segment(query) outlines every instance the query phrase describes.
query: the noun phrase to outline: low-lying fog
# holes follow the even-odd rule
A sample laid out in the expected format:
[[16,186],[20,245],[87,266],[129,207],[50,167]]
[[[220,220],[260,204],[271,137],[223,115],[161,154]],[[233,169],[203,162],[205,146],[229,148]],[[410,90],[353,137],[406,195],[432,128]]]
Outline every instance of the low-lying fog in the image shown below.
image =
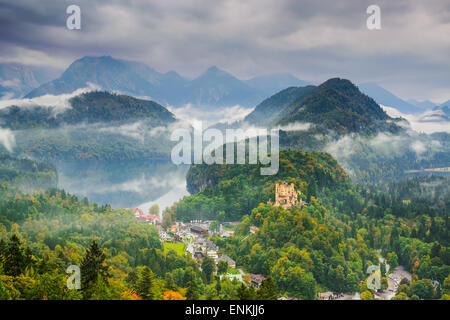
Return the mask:
[[177,166],[168,161],[148,160],[141,161],[56,161],[58,172],[58,187],[78,196],[87,198],[100,204],[109,204],[115,208],[133,208],[138,207],[146,212],[153,203],[157,203],[162,210],[187,194],[185,177],[189,166],[185,165]]

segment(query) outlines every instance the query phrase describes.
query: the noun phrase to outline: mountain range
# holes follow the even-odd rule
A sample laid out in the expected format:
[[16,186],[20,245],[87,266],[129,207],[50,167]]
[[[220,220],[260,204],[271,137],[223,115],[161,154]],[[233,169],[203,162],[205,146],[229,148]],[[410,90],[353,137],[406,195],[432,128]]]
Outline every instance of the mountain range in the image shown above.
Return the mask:
[[183,77],[174,71],[170,71],[166,73],[160,73],[142,63],[118,59],[109,56],[93,57],[87,56],[73,62],[59,78],[41,85],[27,94],[24,98],[32,98],[48,94],[58,95],[64,93],[70,93],[78,89],[94,85],[106,91],[115,91],[125,94],[140,97],[147,97],[161,104],[181,107],[189,103],[199,107],[215,107],[239,105],[246,107],[252,106],[281,89],[290,86],[299,86],[307,83],[289,74],[266,75],[246,80],[241,80],[226,72],[214,66],[209,68],[197,78],[190,80]]
[[400,111],[404,113],[411,114],[411,113],[416,114],[425,111],[423,108],[411,103],[407,102],[396,96],[392,93],[373,82],[366,82],[358,85],[359,89],[364,93],[369,96],[373,98],[377,103],[388,106],[393,107]]

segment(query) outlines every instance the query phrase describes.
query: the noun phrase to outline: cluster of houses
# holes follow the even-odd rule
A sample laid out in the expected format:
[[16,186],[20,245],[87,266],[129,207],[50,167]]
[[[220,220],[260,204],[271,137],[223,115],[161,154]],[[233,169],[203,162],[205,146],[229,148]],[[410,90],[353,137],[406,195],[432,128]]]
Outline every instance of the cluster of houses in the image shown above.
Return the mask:
[[161,218],[158,216],[160,215],[148,214],[146,216],[142,210],[138,208],[134,208],[133,210],[132,208],[133,213],[135,214],[136,220],[154,225],[160,225],[161,223]]
[[[186,252],[189,252],[197,262],[208,256],[214,260],[217,266],[220,261],[225,261],[230,268],[236,269],[236,262],[230,257],[220,253],[219,249],[214,242],[207,238],[211,235],[218,236],[225,238],[232,236],[234,231],[224,228],[225,225],[234,224],[231,222],[220,224],[218,229],[210,233],[209,229],[211,221],[192,221],[188,223],[180,222],[174,222],[170,227],[165,230],[162,228],[161,219],[158,215],[144,214],[142,210],[138,208],[132,209],[137,221],[155,225],[158,229],[161,242],[174,241],[184,242],[187,246]],[[253,274],[249,274],[249,284],[258,289],[264,279],[263,275]],[[243,282],[242,273],[234,275],[226,275],[237,279]],[[258,229],[253,226],[251,232],[253,233]]]

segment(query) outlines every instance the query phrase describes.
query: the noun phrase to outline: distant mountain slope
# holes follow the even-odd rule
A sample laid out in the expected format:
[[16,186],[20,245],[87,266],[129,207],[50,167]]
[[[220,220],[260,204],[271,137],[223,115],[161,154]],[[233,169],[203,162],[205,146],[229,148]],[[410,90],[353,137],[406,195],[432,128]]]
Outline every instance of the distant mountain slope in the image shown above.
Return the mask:
[[152,101],[143,100],[123,95],[112,94],[107,92],[89,92],[74,97],[69,100],[71,107],[61,110],[50,107],[24,107],[12,106],[0,110],[0,125],[14,130],[36,128],[54,128],[64,124],[96,123],[103,122],[107,123],[114,122],[121,122],[143,120],[148,120],[152,126],[164,125],[175,121],[174,115],[162,106]]
[[286,88],[293,87],[301,87],[306,86],[311,84],[299,79],[292,75],[288,73],[282,73],[280,74],[272,74],[257,76],[245,81],[246,84],[256,89],[265,94],[266,97],[273,95],[278,92]]
[[446,106],[449,107],[450,107],[450,100],[447,101],[439,105],[442,107]]
[[358,85],[359,89],[364,93],[374,99],[377,103],[393,107],[404,113],[410,114],[413,113],[420,113],[424,110],[416,106],[401,99],[385,89],[375,83],[367,82],[369,83],[363,83]]
[[432,110],[426,112],[421,116],[422,121],[450,121],[450,106],[445,106],[441,105],[443,106],[438,106],[436,107]]
[[15,63],[0,63],[0,98],[7,99],[18,98],[29,92],[31,90],[37,87],[45,81],[47,81],[50,74],[48,71],[41,68],[35,68]]
[[360,132],[374,132],[380,130],[394,130],[398,129],[396,125],[387,122],[390,118],[373,99],[361,93],[356,86],[348,80],[336,78],[333,78],[314,88],[297,99],[282,111],[274,124],[285,125],[296,122],[306,122],[315,124],[324,128],[333,130],[339,133]]
[[157,90],[161,82],[165,75],[159,73],[144,64],[116,59],[109,56],[95,57],[91,57],[87,56],[73,62],[65,72],[57,79],[49,82],[32,91],[25,98],[31,98],[47,94],[51,94],[56,95],[64,93],[71,93],[77,89],[88,87],[90,83],[98,86],[107,91],[118,91],[127,94],[145,96],[149,96],[154,99],[162,98],[158,94]]
[[190,102],[197,106],[232,106],[238,104],[242,106],[250,106],[260,101],[264,97],[263,93],[252,87],[228,73],[213,66],[197,78],[193,80],[187,85],[185,102]]
[[429,100],[419,101],[414,99],[410,99],[406,101],[411,104],[424,110],[429,109],[430,109],[436,106],[437,104]]
[[257,126],[266,126],[270,124],[280,113],[282,111],[294,101],[314,88],[314,86],[308,86],[306,87],[290,87],[281,91],[266,99],[258,105],[255,108],[250,114],[245,117],[244,121]]

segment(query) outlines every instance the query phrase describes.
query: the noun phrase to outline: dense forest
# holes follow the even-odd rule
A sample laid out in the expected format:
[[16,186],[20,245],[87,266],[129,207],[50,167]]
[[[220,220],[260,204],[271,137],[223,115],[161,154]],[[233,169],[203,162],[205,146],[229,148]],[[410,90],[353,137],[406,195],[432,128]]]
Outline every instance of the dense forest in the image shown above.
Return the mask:
[[[421,299],[450,298],[450,234],[448,178],[415,178],[383,186],[371,187],[357,186],[353,188],[337,190],[332,195],[319,200],[312,196],[309,206],[287,210],[262,203],[248,215],[244,216],[235,236],[227,239],[215,238],[216,243],[232,256],[245,270],[272,276],[281,295],[303,299],[314,299],[316,292],[330,290],[334,292],[368,292],[364,282],[368,276],[365,272],[370,265],[382,265],[383,276],[387,266],[379,262],[380,256],[385,258],[391,270],[400,265],[412,273],[412,282],[403,281],[395,299]],[[383,289],[387,287],[387,278],[382,278]],[[257,230],[254,234],[250,232],[250,226],[256,226]]]
[[[321,153],[307,153],[299,151],[285,151],[280,153],[280,172],[273,177],[256,175],[256,166],[217,165],[213,166],[193,165],[188,174],[188,186],[195,194],[184,199],[165,212],[166,220],[216,219],[220,221],[241,220],[234,235],[226,239],[213,238],[217,245],[230,255],[243,270],[272,277],[276,285],[279,296],[293,297],[301,299],[314,299],[318,292],[365,292],[365,298],[374,297],[365,284],[367,268],[371,265],[382,265],[383,276],[387,267],[379,259],[384,259],[392,270],[400,265],[412,274],[412,281],[403,280],[396,299],[424,299],[449,298],[450,273],[449,210],[450,199],[449,178],[436,176],[412,178],[375,184],[352,184],[343,171],[329,155]],[[274,200],[274,183],[280,181],[293,182],[309,205],[286,210],[265,203],[270,199]],[[383,289],[387,287],[387,274],[382,279]],[[256,232],[250,232],[251,227],[256,228]]]
[[[57,189],[25,193],[3,182],[0,189],[0,299],[274,299],[282,296],[301,299],[316,299],[318,292],[361,292],[364,298],[374,298],[366,283],[368,266],[380,264],[385,272],[387,267],[378,260],[385,258],[391,269],[401,265],[413,275],[410,282],[403,280],[395,299],[450,299],[449,191],[447,177],[425,177],[375,185],[352,185],[339,167],[332,168],[333,161],[328,155],[288,152],[283,154],[284,169],[280,171],[284,179],[294,181],[309,202],[307,206],[287,210],[267,204],[260,203],[239,218],[242,222],[236,227],[234,236],[225,239],[217,237],[212,238],[221,249],[235,259],[238,267],[248,272],[265,275],[266,279],[258,290],[220,275],[225,271],[217,267],[211,258],[205,258],[198,263],[188,255],[180,255],[173,251],[164,252],[155,227],[137,222],[130,209],[112,209],[107,205],[100,206]],[[65,272],[70,264],[81,268],[81,290],[69,290],[66,284],[69,275]],[[301,163],[305,171],[312,160],[322,165],[323,172],[313,176],[305,183],[303,174],[291,166]],[[223,191],[219,186],[235,174],[222,168],[223,177],[200,193],[205,197]],[[269,181],[253,182],[255,186],[271,185],[273,180],[268,177]],[[249,171],[247,175],[249,180],[258,178]],[[176,206],[164,213],[176,213]],[[382,287],[386,287],[386,276],[382,277]],[[255,232],[250,231],[250,226],[257,227]],[[230,193],[231,198],[238,193]]]
[[247,214],[261,202],[265,203],[270,199],[274,200],[275,183],[283,180],[294,183],[297,189],[303,193],[306,201],[320,190],[327,190],[342,185],[347,185],[349,181],[345,173],[329,154],[321,153],[307,153],[300,151],[280,151],[279,171],[276,175],[260,176],[260,170],[261,164],[230,165],[226,164],[202,165],[192,165],[187,175],[187,187],[189,192],[194,193],[201,192],[185,198],[176,205],[176,215],[178,219],[186,221],[197,219],[218,219],[222,221],[231,220],[239,220],[243,215]]
[[57,186],[57,178],[58,178],[56,169],[53,165],[46,163],[39,163],[26,159],[18,159],[8,156],[0,156],[0,183],[6,182],[13,186],[27,191],[39,189],[45,189]]
[[[100,206],[85,199],[80,199],[61,190],[53,189],[26,194],[3,183],[0,188],[0,299],[147,299],[175,300],[196,299],[240,299],[251,294],[253,298],[264,299],[275,299],[276,289],[270,277],[259,290],[245,290],[240,282],[214,276],[216,267],[213,259],[204,259],[200,267],[189,255],[178,256],[174,251],[163,252],[156,227],[137,222],[131,210],[119,209],[112,210],[108,205]],[[79,266],[81,271],[81,290],[69,290],[66,283],[69,276],[66,271],[70,265]]]

